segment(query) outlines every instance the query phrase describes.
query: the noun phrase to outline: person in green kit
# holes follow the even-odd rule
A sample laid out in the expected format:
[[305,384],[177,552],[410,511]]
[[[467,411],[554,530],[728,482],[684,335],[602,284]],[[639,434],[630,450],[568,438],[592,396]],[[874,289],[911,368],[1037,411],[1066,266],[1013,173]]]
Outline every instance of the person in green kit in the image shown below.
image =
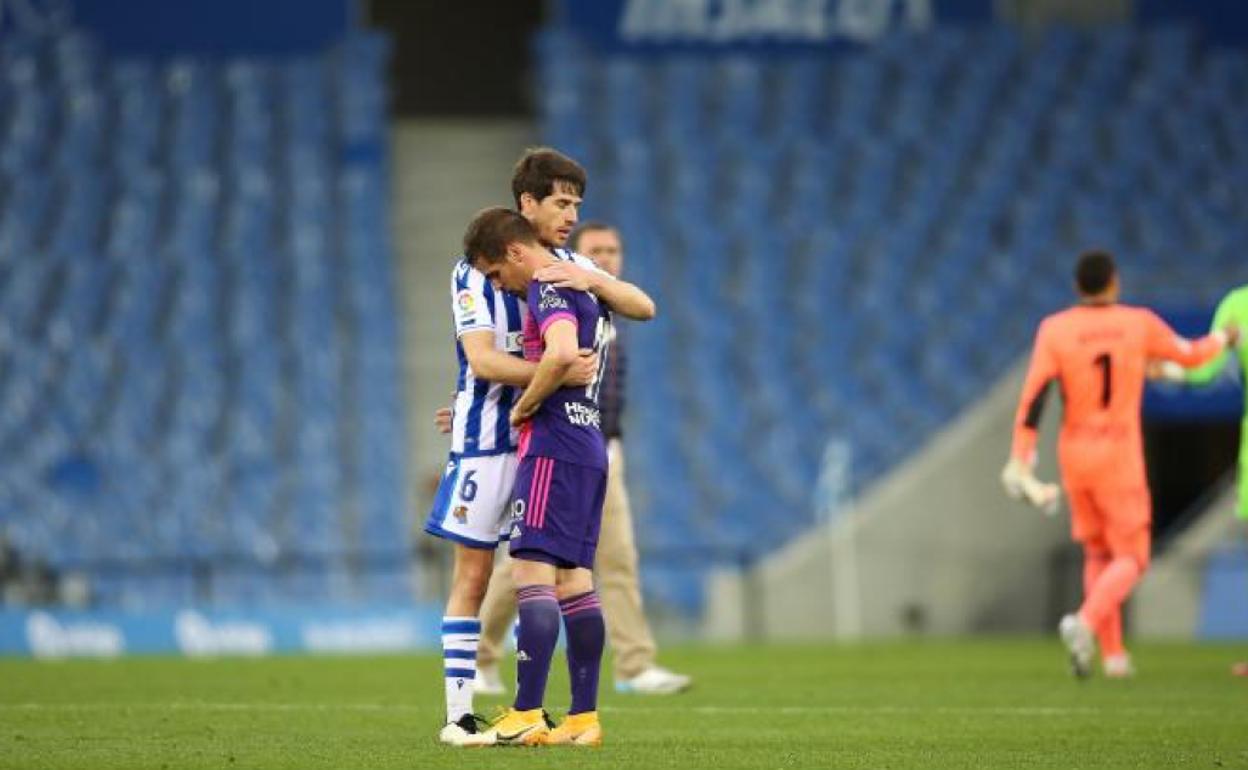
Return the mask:
[[[1222,374],[1232,356],[1236,356],[1242,382],[1248,384],[1248,345],[1241,345],[1235,350],[1228,349],[1208,364],[1185,372],[1184,378],[1187,383],[1194,385],[1208,385]],[[1242,329],[1248,329],[1248,284],[1233,290],[1221,301],[1216,310],[1212,328],[1223,328],[1229,325],[1238,326]],[[1248,388],[1245,388],[1245,408],[1241,430],[1241,439],[1238,463],[1238,502],[1235,515],[1242,520],[1248,520]]]
[[[1236,356],[1241,382],[1245,384],[1245,405],[1238,462],[1238,498],[1235,514],[1241,520],[1248,521],[1248,344],[1240,344],[1236,350],[1227,349],[1216,358],[1203,366],[1188,370],[1161,365],[1164,370],[1159,373],[1162,379],[1201,386],[1210,384],[1223,373],[1232,356]],[[1232,324],[1248,331],[1248,284],[1232,290],[1218,305],[1211,328],[1220,329]],[[1232,673],[1238,676],[1248,676],[1248,662],[1238,662],[1232,666]]]

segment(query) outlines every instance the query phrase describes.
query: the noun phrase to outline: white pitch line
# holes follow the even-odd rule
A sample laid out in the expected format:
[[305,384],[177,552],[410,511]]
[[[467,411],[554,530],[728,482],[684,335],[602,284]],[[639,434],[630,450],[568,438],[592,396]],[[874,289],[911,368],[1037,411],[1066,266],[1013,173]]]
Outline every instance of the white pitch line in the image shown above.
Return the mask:
[[66,711],[73,710],[123,710],[128,709],[234,711],[355,711],[370,712],[431,710],[409,705],[364,703],[292,703],[175,701],[171,702],[122,702],[118,703],[100,702],[22,703],[0,704],[0,710]]
[[[690,713],[703,716],[718,716],[815,715],[841,716],[846,715],[879,716],[973,716],[1031,718],[1090,717],[1096,716],[1137,715],[1142,716],[1175,714],[1175,707],[1125,706],[945,706],[925,707],[903,706],[774,706],[770,707],[734,706],[622,706],[606,705],[600,709],[605,712],[654,713]],[[1221,708],[1185,708],[1181,709],[1184,715],[1217,715],[1225,712]]]
[[[784,715],[841,715],[918,716],[927,715],[950,716],[1055,717],[1134,714],[1145,715],[1173,713],[1173,708],[1160,706],[1095,707],[1091,706],[949,706],[926,707],[881,705],[873,706],[730,706],[703,705],[686,707],[650,704],[634,706],[604,705],[601,710],[610,713],[690,713],[706,716],[743,715],[747,716]],[[435,709],[403,704],[172,701],[121,703],[108,702],[0,703],[0,711],[22,711],[122,710],[127,709],[280,712],[318,711],[329,712],[421,712]],[[1222,713],[1220,709],[1188,709],[1182,710],[1186,715]]]

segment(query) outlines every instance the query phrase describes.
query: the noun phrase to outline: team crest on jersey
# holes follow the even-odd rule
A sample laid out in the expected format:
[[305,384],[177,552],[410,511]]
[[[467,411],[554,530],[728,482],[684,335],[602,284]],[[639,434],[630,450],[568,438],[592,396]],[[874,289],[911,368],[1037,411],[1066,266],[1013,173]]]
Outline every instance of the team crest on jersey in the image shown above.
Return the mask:
[[569,307],[567,302],[558,292],[552,284],[543,283],[540,288],[539,309],[543,311],[554,309],[566,309]]
[[461,505],[455,508],[452,513],[453,517],[461,524],[466,524],[468,516],[468,507]]

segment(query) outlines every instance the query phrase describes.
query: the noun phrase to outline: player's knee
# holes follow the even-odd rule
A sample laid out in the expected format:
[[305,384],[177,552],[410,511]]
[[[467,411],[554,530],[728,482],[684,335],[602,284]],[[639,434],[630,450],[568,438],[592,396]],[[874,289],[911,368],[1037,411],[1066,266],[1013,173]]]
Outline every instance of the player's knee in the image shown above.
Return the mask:
[[513,558],[511,565],[511,576],[515,586],[542,585],[555,585],[557,581],[556,568],[544,562],[534,561],[524,558]]
[[456,582],[451,588],[448,606],[464,613],[474,615],[478,613],[483,602],[486,591],[485,586],[474,583],[462,582]]
[[594,591],[594,586],[590,581],[585,583],[569,584],[563,584],[556,586],[556,599],[561,602],[571,598],[583,595]]
[[565,573],[561,573],[556,585],[556,597],[561,601],[565,599],[587,593],[594,590],[593,577],[591,571],[584,569],[577,569]]
[[490,570],[474,569],[464,574],[463,584],[475,595],[483,597],[487,589],[491,572]]
[[1137,575],[1142,575],[1146,570],[1149,564],[1150,558],[1146,552],[1141,552],[1133,550],[1129,551],[1125,550],[1116,552],[1112,554],[1112,562],[1116,564],[1122,563],[1130,565],[1135,568]]
[[454,579],[455,587],[465,594],[471,594],[483,596],[493,570],[493,564],[492,553],[483,551],[474,551],[466,549],[457,556],[454,573]]

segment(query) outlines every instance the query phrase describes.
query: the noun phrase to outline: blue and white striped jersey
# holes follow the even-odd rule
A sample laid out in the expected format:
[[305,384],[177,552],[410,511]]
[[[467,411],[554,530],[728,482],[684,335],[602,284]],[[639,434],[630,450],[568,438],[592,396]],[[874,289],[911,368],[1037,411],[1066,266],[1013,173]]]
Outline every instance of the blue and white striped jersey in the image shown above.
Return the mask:
[[482,456],[515,452],[519,435],[509,425],[509,413],[520,392],[517,388],[476,378],[471,370],[460,338],[467,332],[493,330],[496,348],[518,357],[523,357],[522,333],[525,309],[517,298],[490,285],[484,275],[461,259],[453,270],[451,288],[459,370],[454,407],[451,454],[459,456]]
[[[518,433],[511,428],[509,421],[511,409],[518,398],[520,388],[478,379],[471,372],[460,338],[467,332],[490,330],[494,332],[496,349],[523,358],[523,326],[527,309],[524,301],[492,286],[482,273],[462,259],[456,263],[451,276],[451,296],[459,370],[453,410],[451,455],[463,457],[486,456],[517,451]],[[599,270],[588,258],[561,248],[552,250],[557,258],[571,261],[586,269]]]

